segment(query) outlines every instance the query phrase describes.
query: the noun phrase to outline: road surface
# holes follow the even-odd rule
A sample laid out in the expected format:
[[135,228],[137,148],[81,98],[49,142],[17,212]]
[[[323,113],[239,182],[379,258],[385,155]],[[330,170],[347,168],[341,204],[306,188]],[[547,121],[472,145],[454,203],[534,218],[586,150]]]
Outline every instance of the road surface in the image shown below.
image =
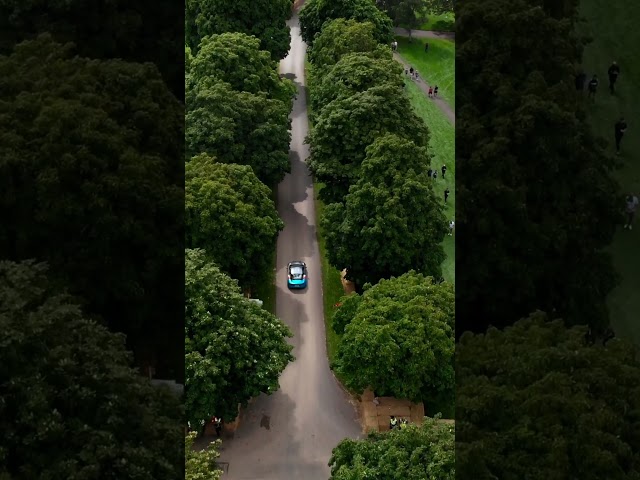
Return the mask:
[[[294,15],[290,21],[292,41],[290,53],[280,64],[280,72],[296,82],[299,92],[292,111],[292,136],[290,156],[293,170],[278,187],[278,211],[285,224],[277,242],[277,316],[290,326],[295,336],[291,340],[296,360],[287,367],[280,379],[280,390],[270,396],[262,395],[253,401],[242,415],[240,425],[233,439],[224,439],[220,460],[226,471],[225,480],[328,480],[330,473],[328,463],[333,447],[346,437],[357,438],[361,432],[356,411],[335,379],[329,367],[326,352],[321,284],[321,269],[317,239],[312,180],[304,162],[308,154],[308,147],[302,143],[308,131],[308,121],[305,90],[304,61],[306,47],[300,36],[298,17]],[[309,273],[309,288],[302,292],[290,292],[286,285],[286,264],[293,259],[307,262]]]

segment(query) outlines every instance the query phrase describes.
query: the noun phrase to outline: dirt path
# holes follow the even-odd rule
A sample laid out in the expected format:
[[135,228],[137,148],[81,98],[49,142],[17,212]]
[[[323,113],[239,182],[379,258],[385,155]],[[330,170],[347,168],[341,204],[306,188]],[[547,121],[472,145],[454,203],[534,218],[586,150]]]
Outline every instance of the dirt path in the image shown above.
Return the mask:
[[[438,107],[445,115],[450,122],[455,126],[455,112],[445,101],[440,98],[429,98],[429,100],[433,101]],[[428,80],[421,77],[417,80],[413,80],[428,98]],[[410,68],[410,64],[405,61],[396,51],[393,54],[394,59],[401,63],[406,69]]]
[[396,27],[394,30],[394,34],[398,36],[420,38],[434,38],[445,39],[455,41],[455,32],[423,31],[425,30],[408,30],[403,28]]

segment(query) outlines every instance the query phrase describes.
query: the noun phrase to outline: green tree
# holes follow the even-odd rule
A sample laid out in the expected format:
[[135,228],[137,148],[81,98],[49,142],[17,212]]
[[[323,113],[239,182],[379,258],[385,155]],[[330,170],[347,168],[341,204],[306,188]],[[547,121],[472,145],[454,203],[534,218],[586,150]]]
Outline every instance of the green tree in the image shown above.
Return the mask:
[[[310,145],[309,166],[316,178],[327,185],[320,193],[321,199],[327,203],[343,201],[351,185],[361,176],[360,165],[366,156],[365,149],[377,138],[386,133],[392,133],[413,141],[420,147],[426,147],[429,139],[429,131],[422,119],[415,114],[408,98],[399,87],[389,84],[374,87],[348,97],[338,99],[325,106],[317,117],[317,121],[307,140]],[[423,166],[428,168],[428,157],[423,157]]]
[[156,371],[181,378],[183,374],[181,349],[166,332],[180,332],[175,320],[182,315],[183,301],[181,282],[183,263],[176,255],[184,246],[184,226],[180,221],[184,211],[183,151],[180,139],[184,134],[184,109],[166,87],[156,68],[150,64],[131,64],[119,60],[99,61],[74,56],[70,47],[57,44],[47,35],[20,44],[10,56],[0,57],[0,216],[4,220],[0,232],[0,251],[7,260],[34,258],[49,262],[53,276],[86,302],[83,307],[87,314],[100,316],[114,330],[126,333],[128,344],[140,361],[153,362],[152,354],[161,350]]
[[[455,0],[423,0],[424,4],[425,11],[431,14],[436,15],[440,15],[445,13],[454,12],[456,9],[456,4]],[[572,0],[568,0],[568,2],[557,2],[557,4],[566,3],[576,3]],[[548,6],[551,2],[546,2]]]
[[588,323],[596,330],[606,329],[608,321],[606,297],[616,283],[616,277],[607,248],[621,219],[622,196],[612,174],[615,164],[613,157],[605,153],[602,141],[594,137],[573,87],[573,71],[582,47],[573,26],[578,17],[556,18],[544,9],[555,9],[549,1],[539,8],[532,8],[529,0],[492,0],[488,2],[464,2],[457,13],[456,83],[457,89],[456,165],[457,199],[457,262],[465,268],[458,284],[459,330],[484,331],[489,323],[501,328],[537,308],[558,314],[570,325]]
[[95,480],[108,478],[154,480],[181,478],[184,472],[182,451],[176,446],[181,444],[183,433],[182,409],[177,398],[170,392],[153,386],[130,367],[131,355],[124,349],[124,338],[87,318],[71,298],[57,289],[54,282],[47,278],[47,266],[41,263],[0,261],[0,330],[2,334],[0,353],[0,383],[3,387],[0,405],[0,477],[50,480],[76,478]]
[[309,51],[308,56],[310,61],[316,69],[327,69],[334,65],[344,55],[350,53],[364,53],[374,51],[381,46],[374,37],[374,31],[375,27],[372,23],[368,22],[361,23],[354,20],[341,19],[331,20],[326,22],[322,30],[315,39],[313,47]]
[[448,229],[443,212],[442,202],[433,192],[432,181],[425,172],[430,161],[426,149],[395,135],[386,135],[377,139],[367,150],[367,156],[360,169],[360,179],[350,189],[344,203],[327,204],[321,223],[326,234],[328,257],[331,264],[338,268],[347,270],[347,278],[360,286],[367,282],[375,283],[380,279],[399,275],[411,269],[439,278],[441,274],[441,264],[445,257],[441,243]]
[[431,0],[381,0],[378,5],[393,21],[394,25],[406,28],[410,30],[419,28],[423,21],[423,16],[427,7],[427,3]]
[[453,362],[455,341],[455,299],[453,285],[448,283],[434,283],[432,278],[411,271],[404,275],[381,281],[364,291],[351,320],[346,327],[337,353],[336,368],[347,386],[358,392],[370,386],[377,394],[405,398],[418,402],[446,393],[451,397],[455,383]]
[[273,59],[278,60],[286,56],[290,47],[290,33],[286,21],[291,15],[293,3],[291,0],[187,0],[185,14],[187,43],[195,52],[199,50],[200,43],[206,36],[228,32],[237,32],[255,36],[260,40],[262,49],[270,52]]
[[187,93],[186,131],[185,136],[187,160],[202,153],[215,157],[219,162],[249,165],[261,181],[270,186],[276,185],[290,169],[289,153],[290,131],[289,109],[284,102],[274,99],[269,99],[263,94],[255,94],[235,91],[226,83],[211,83],[201,88],[197,88]]
[[0,3],[0,55],[9,55],[16,45],[26,40],[31,40],[48,31],[56,41],[63,44],[73,42],[78,56],[96,59],[120,59],[131,62],[150,62],[155,64],[174,95],[180,99],[184,99],[184,64],[181,60],[183,53],[180,44],[182,25],[175,20],[182,15],[182,6],[173,2],[157,2],[153,0],[139,0],[134,3],[126,0],[87,1],[79,0],[68,0],[56,2],[33,0],[6,0]]
[[257,94],[264,91],[269,98],[276,98],[282,100],[291,108],[291,101],[296,88],[289,79],[281,79],[277,72],[277,65],[268,52],[260,49],[260,42],[257,38],[240,33],[226,33],[203,38],[199,51],[192,63],[190,81],[199,86],[208,82],[216,83],[221,81],[227,83],[235,90]]
[[185,187],[186,191],[185,220],[187,248],[203,248],[220,269],[238,281],[243,286],[254,286],[271,267],[272,254],[275,250],[278,233],[284,228],[284,224],[279,217],[269,188],[260,182],[249,166],[216,163],[214,159],[203,154],[186,163],[186,174]]
[[311,69],[313,73],[311,95],[311,111],[320,112],[323,107],[338,98],[345,98],[357,93],[363,92],[373,87],[384,85],[391,85],[401,89],[405,83],[402,74],[402,66],[392,58],[388,51],[383,58],[375,57],[369,54],[355,53],[346,54],[331,68],[325,73],[316,74],[316,68]]
[[359,480],[373,478],[377,480],[403,480],[410,479],[433,480],[454,480],[455,473],[454,427],[440,422],[436,419],[425,418],[422,426],[410,425],[405,430],[396,430],[386,433],[370,433],[366,439],[360,440],[344,439],[334,449],[330,460],[331,472],[330,480]]
[[299,15],[302,40],[308,45],[313,46],[317,35],[321,32],[328,20],[343,19],[361,22],[371,22],[375,27],[375,37],[379,43],[388,44],[393,40],[393,25],[391,20],[385,13],[378,9],[374,0],[307,0]]
[[636,348],[615,338],[604,345],[591,345],[585,340],[586,326],[566,328],[560,320],[549,321],[545,314],[538,312],[502,331],[491,328],[483,335],[463,334],[456,349],[457,416],[456,449],[458,478],[478,480],[527,478],[534,480],[550,479],[611,480],[640,478],[640,416],[640,369]]
[[192,425],[199,425],[202,419],[208,420],[215,415],[231,422],[238,415],[238,404],[246,404],[251,398],[263,393],[269,394],[277,391],[279,375],[293,358],[291,354],[292,347],[285,339],[292,336],[290,329],[273,315],[243,296],[236,281],[223,274],[215,264],[211,263],[204,251],[198,249],[185,251],[186,259],[185,292],[186,296],[185,317],[185,367],[186,373],[185,404],[188,419]]
[[216,460],[219,456],[218,450],[221,444],[220,439],[213,442],[205,449],[199,451],[194,448],[194,444],[197,434],[191,431],[185,438],[185,480],[221,480],[223,471],[216,467]]

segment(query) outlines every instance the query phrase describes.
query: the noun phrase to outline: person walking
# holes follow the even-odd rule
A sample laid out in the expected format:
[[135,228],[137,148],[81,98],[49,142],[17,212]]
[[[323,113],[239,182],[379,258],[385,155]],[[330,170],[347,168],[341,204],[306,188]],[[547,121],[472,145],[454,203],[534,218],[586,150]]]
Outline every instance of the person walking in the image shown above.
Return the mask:
[[443,164],[441,168],[441,172],[443,180],[445,177],[445,176],[447,169],[446,165]]
[[433,172],[433,179],[436,180],[437,178],[437,170],[434,169]]
[[398,427],[398,421],[396,417],[395,416],[391,416],[390,419],[390,429],[393,430]]
[[620,73],[620,69],[616,61],[613,61],[608,70],[609,86],[610,93],[613,94],[615,93],[615,84]]
[[447,187],[444,192],[444,200],[446,204],[448,197],[450,193],[449,189],[447,188],[449,187]]
[[599,83],[599,81],[597,77],[597,75],[593,75],[593,76],[588,85],[588,97],[595,101],[595,97]]
[[400,429],[403,430],[407,428],[408,426],[408,420],[405,418],[403,418],[400,423]]
[[437,84],[434,88],[433,96],[436,97],[437,97],[438,91],[438,87]]
[[634,219],[635,213],[640,202],[639,201],[637,196],[633,194],[629,194],[626,198],[626,212],[627,218],[626,223],[623,228],[627,229],[632,230],[632,224]]
[[217,437],[221,437],[222,425],[222,419],[219,417],[214,417],[214,421],[213,421]]
[[433,96],[433,90],[432,86],[429,86],[428,93],[428,97],[432,98]]
[[627,128],[627,124],[622,116],[616,123],[614,127],[615,132],[616,154],[619,155],[620,153],[620,144],[625,132]]
[[414,68],[412,67],[410,67],[409,71],[411,76],[413,77],[414,75]]
[[453,220],[452,219],[449,223],[449,231],[448,235],[451,236],[453,235],[453,233],[455,225],[455,221]]
[[428,172],[428,176],[431,180],[432,176],[433,170],[430,168],[429,167],[427,174]]
[[427,43],[429,42],[425,43],[425,47],[424,52],[427,53],[429,48],[429,43]]

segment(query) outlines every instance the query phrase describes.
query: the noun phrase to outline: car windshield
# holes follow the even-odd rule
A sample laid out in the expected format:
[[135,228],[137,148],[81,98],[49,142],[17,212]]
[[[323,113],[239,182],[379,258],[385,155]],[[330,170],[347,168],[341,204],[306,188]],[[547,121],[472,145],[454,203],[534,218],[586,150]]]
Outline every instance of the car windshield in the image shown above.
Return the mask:
[[295,265],[290,267],[290,273],[292,277],[292,279],[300,279],[303,277],[304,271],[302,266]]

